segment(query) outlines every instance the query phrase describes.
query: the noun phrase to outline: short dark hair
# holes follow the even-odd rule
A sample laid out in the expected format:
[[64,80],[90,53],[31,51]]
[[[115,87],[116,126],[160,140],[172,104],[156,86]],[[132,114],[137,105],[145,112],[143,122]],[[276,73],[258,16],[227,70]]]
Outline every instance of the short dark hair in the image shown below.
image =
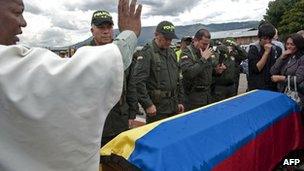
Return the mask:
[[264,37],[272,39],[275,35],[275,27],[270,23],[266,22],[264,23],[263,23],[259,26],[258,31],[258,38],[260,38]]
[[291,38],[293,42],[298,50],[299,51],[304,51],[304,38],[302,37],[303,36],[297,33],[295,33],[290,35],[289,35],[286,40],[286,42],[288,38]]
[[202,37],[204,37],[210,39],[211,37],[211,36],[210,32],[206,29],[201,29],[197,31],[194,37],[194,38],[198,39],[202,39]]
[[192,41],[192,37],[186,36],[188,37],[183,37],[181,40],[181,42],[185,42],[187,44],[185,45],[190,45]]

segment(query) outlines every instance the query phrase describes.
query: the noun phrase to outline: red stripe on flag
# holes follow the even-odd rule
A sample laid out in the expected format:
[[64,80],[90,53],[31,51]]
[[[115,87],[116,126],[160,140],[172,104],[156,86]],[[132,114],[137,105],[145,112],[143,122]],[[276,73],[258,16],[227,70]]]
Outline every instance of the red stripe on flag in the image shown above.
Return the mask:
[[249,143],[242,147],[231,156],[223,161],[218,165],[213,168],[214,171],[262,171],[272,170],[275,166],[289,151],[297,149],[304,147],[304,133],[303,126],[301,120],[301,115],[297,113],[292,113],[285,118],[279,121],[275,124],[271,126],[266,130],[259,135],[253,140],[249,142]]

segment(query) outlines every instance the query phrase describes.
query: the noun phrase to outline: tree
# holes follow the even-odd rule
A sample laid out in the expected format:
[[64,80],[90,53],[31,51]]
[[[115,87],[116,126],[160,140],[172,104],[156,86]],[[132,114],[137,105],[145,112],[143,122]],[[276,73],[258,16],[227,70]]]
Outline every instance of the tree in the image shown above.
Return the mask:
[[[280,22],[282,21],[282,17],[286,11],[288,11],[293,8],[293,7],[298,0],[277,0],[269,2],[267,12],[266,10],[266,15],[264,15],[264,19],[269,22],[273,24],[276,27],[278,27]],[[303,0],[299,0],[301,1]]]
[[281,34],[286,35],[297,32],[297,31],[302,30],[304,29],[304,0],[299,0],[295,5],[293,8],[288,11],[286,11],[282,17],[282,20],[279,22],[278,29]]

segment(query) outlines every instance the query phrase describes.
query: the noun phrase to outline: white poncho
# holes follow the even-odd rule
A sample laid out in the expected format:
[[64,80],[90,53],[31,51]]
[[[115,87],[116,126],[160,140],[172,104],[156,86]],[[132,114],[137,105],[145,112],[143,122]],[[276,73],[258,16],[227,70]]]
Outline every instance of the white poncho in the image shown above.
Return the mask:
[[[96,47],[84,47],[79,49],[71,59],[64,59],[47,50],[38,48],[30,49],[20,46],[0,46],[0,170],[19,171],[46,171],[53,170],[94,171],[98,170],[100,141],[104,122],[108,113],[119,99],[121,94],[123,81],[123,63],[121,54],[119,49],[115,44]],[[134,41],[132,47],[135,46]]]

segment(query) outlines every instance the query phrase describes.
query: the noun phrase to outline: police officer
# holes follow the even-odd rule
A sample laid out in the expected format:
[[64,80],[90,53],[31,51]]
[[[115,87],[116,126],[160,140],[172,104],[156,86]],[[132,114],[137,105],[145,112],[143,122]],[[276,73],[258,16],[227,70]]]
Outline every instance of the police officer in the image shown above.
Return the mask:
[[204,106],[210,103],[212,99],[211,96],[212,72],[213,70],[211,57],[214,52],[210,46],[210,40],[211,36],[208,30],[204,29],[199,29],[196,33],[190,46],[188,46],[186,50],[183,51],[180,59],[183,77],[184,86],[185,92],[185,102],[186,110],[189,110]]
[[237,44],[234,38],[226,38],[228,39],[224,40],[224,44],[226,45],[228,49],[229,56],[233,61],[234,59],[235,65],[235,75],[234,77],[235,89],[234,93],[235,95],[238,94],[239,81],[240,79],[241,68],[240,66],[241,62],[247,58],[247,54],[246,51]]
[[183,51],[188,48],[186,47],[190,45],[192,41],[192,37],[187,36],[185,37],[184,37],[181,39],[180,46],[178,50],[175,50],[175,51],[177,58],[178,63],[180,60],[181,55],[182,51]]
[[223,43],[217,47],[217,48],[215,57],[213,61],[215,66],[214,71],[215,71],[213,75],[213,83],[212,90],[213,102],[216,102],[233,96],[236,95],[235,90],[235,61],[233,56],[230,56],[227,46],[226,47]]
[[[119,101],[112,109],[108,115],[106,119],[102,135],[101,146],[103,146],[112,139],[119,134],[124,131],[128,130],[132,125],[138,111],[137,99],[136,92],[136,86],[131,79],[132,65],[127,69],[125,70],[124,74],[123,91],[121,97]],[[111,16],[109,12],[102,10],[100,10],[93,13],[91,24],[91,31],[93,36],[93,40],[89,43],[92,46],[104,45],[113,42],[113,26],[114,24]]]
[[66,58],[66,51],[63,50],[59,52],[59,56],[62,58]]
[[113,40],[113,27],[114,23],[113,22],[112,17],[108,11],[102,10],[98,10],[100,11],[95,11],[93,14],[91,22],[91,32],[93,36],[93,40],[90,43],[90,45],[94,46],[99,45],[104,45],[112,42]]
[[171,22],[165,21],[161,21],[157,26],[154,40],[144,46],[141,52],[141,55],[137,57],[137,60],[134,71],[134,77],[137,84],[137,92],[139,101],[147,114],[146,121],[149,123],[172,116],[172,115],[184,112],[183,99],[183,89],[179,69],[174,50],[170,48],[172,39],[176,39],[175,28]]

